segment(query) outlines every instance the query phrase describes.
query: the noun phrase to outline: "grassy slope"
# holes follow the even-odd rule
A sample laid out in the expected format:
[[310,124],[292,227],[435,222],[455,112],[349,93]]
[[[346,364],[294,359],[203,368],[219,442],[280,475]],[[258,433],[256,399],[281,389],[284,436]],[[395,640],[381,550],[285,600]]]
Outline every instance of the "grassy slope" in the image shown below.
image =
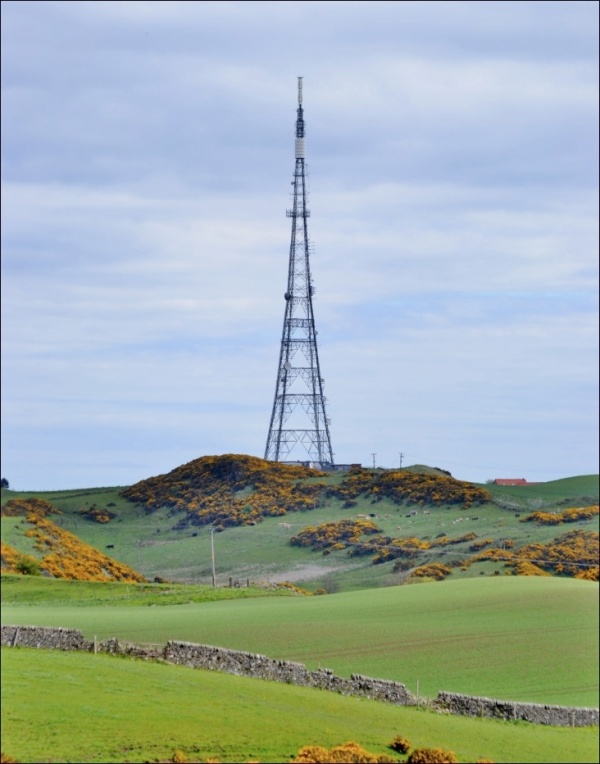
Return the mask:
[[95,635],[102,639],[113,636],[137,642],[163,643],[172,638],[263,653],[272,657],[302,661],[310,668],[328,667],[344,677],[353,672],[405,682],[414,693],[418,679],[421,695],[434,696],[440,689],[516,700],[586,706],[598,706],[598,584],[570,579],[503,576],[378,589],[312,597],[265,598],[158,607],[88,606],[45,603],[34,606],[3,604],[4,623],[49,625],[79,628],[90,638]]
[[81,607],[98,606],[134,606],[175,605],[272,596],[299,596],[286,588],[267,589],[254,587],[237,588],[188,585],[182,584],[129,584],[117,582],[100,582],[53,579],[39,576],[6,575],[2,574],[2,605],[20,605]]
[[139,762],[170,758],[177,748],[199,762],[213,756],[224,762],[283,762],[307,744],[335,745],[352,739],[376,753],[386,753],[386,745],[396,733],[410,739],[415,746],[452,748],[463,763],[483,757],[499,762],[597,762],[597,729],[547,728],[533,725],[454,717],[345,697],[326,692],[177,667],[90,654],[8,649],[2,650],[2,750],[24,762]]
[[[372,566],[369,558],[350,558],[344,550],[327,556],[289,545],[290,537],[306,526],[363,514],[376,514],[375,521],[385,533],[394,537],[412,535],[432,539],[441,532],[455,537],[473,530],[480,538],[489,537],[499,543],[512,538],[518,545],[535,541],[546,542],[571,529],[599,530],[599,519],[555,527],[539,527],[519,522],[523,514],[538,509],[563,508],[598,502],[598,475],[574,477],[527,487],[507,487],[487,486],[498,503],[465,510],[460,507],[420,508],[416,516],[406,517],[412,508],[399,507],[386,500],[373,505],[369,500],[359,499],[357,506],[344,510],[340,501],[332,500],[310,512],[291,513],[281,518],[269,518],[257,525],[228,529],[215,536],[217,575],[220,583],[226,584],[229,577],[256,580],[291,580],[314,589],[323,585],[330,590],[353,590],[400,583],[402,575],[392,573],[393,563]],[[84,490],[34,493],[2,491],[3,504],[8,498],[35,496],[49,500],[64,512],[63,516],[53,519],[92,545],[140,571],[149,578],[156,576],[195,583],[209,583],[211,576],[210,540],[208,529],[193,527],[175,531],[173,527],[180,516],[161,509],[149,515],[119,496],[117,487]],[[20,518],[2,518],[2,537],[8,543],[25,552],[31,553],[31,540],[22,535],[28,526]],[[115,504],[110,509],[119,516],[105,526],[83,518],[78,512],[92,505]],[[441,562],[469,556],[468,543],[435,552]],[[504,568],[501,564],[477,564],[465,572],[454,570],[453,577],[470,577]],[[342,479],[339,474],[327,479],[333,483]]]

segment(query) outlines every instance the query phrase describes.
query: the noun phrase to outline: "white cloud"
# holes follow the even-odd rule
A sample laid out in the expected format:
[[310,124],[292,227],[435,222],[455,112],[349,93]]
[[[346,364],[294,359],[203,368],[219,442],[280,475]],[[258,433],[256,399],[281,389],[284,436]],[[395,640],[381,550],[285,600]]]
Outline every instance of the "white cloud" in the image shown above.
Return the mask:
[[10,2],[3,4],[3,319],[4,471],[14,486],[26,488],[132,482],[208,452],[263,452],[273,395],[287,272],[289,221],[284,217],[292,173],[296,75],[304,75],[312,210],[310,225],[321,359],[338,460],[370,462],[371,451],[390,467],[401,450],[409,461],[437,462],[463,477],[483,480],[499,470],[539,479],[597,470],[597,330],[597,6],[589,3],[346,3],[341,15],[338,3]]

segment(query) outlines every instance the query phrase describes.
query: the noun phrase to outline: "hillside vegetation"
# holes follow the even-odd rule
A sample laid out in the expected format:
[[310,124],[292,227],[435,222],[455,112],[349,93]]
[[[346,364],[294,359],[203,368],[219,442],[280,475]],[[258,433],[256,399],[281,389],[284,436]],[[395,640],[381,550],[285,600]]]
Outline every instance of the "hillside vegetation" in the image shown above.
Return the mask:
[[[2,539],[13,551],[5,547],[4,559],[13,571],[15,555],[30,555],[40,562],[49,552],[46,539],[59,535],[48,522],[146,578],[206,584],[211,582],[213,555],[218,585],[289,581],[313,591],[332,592],[395,585],[422,578],[457,578],[508,573],[522,575],[569,575],[597,579],[598,476],[586,476],[521,487],[480,486],[455,479],[443,470],[418,465],[400,470],[357,469],[344,473],[322,473],[307,468],[264,461],[255,457],[229,455],[204,457],[127,488],[102,488],[29,494],[3,490]],[[53,511],[32,525],[25,516],[10,516],[10,500],[31,499],[49,501]],[[356,529],[368,520],[376,530],[342,538],[346,529]],[[307,543],[309,534],[325,529],[331,544],[324,537],[316,544]],[[73,559],[61,571],[75,573]],[[61,548],[74,545],[63,535]]]
[[326,473],[304,467],[266,461],[253,457],[237,455],[227,455],[220,457],[202,457],[163,475],[144,480],[122,491],[122,496],[151,511],[163,507],[185,511],[189,514],[188,521],[203,524],[211,523],[220,527],[253,524],[265,517],[312,509],[319,503],[330,498],[342,499],[348,507],[362,494],[376,501],[387,498],[397,504],[460,504],[468,508],[473,504],[489,501],[491,497],[487,491],[472,484],[439,474],[417,474],[408,471],[372,472],[358,467],[342,474],[340,483],[301,480],[308,478],[328,478]]
[[129,567],[119,562],[82,541],[78,537],[54,524],[48,516],[60,512],[48,502],[37,498],[30,499],[11,499],[2,508],[2,516],[23,518],[29,527],[24,533],[24,537],[32,539],[35,549],[42,558],[38,560],[31,555],[24,555],[3,541],[1,548],[2,569],[8,572],[30,574],[43,573],[58,578],[98,581],[144,582],[146,578]]

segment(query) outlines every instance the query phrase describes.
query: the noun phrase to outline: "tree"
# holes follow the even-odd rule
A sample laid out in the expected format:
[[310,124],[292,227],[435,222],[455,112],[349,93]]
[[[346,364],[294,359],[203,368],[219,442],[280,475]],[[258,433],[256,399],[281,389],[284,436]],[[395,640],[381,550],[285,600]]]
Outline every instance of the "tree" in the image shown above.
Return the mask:
[[0,483],[0,487],[3,488],[8,489],[9,487],[9,481],[5,478],[1,478]]

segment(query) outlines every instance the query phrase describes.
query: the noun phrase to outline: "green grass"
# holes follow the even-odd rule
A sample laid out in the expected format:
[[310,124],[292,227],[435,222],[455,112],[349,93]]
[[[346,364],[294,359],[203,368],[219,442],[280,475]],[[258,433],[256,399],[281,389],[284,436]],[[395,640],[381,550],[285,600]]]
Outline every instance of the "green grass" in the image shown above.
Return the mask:
[[[490,487],[495,502],[468,510],[458,507],[423,507],[407,518],[411,508],[361,499],[349,510],[335,500],[307,512],[266,519],[255,527],[229,528],[214,537],[218,582],[287,578],[312,589],[322,585],[339,593],[321,597],[267,596],[265,590],[217,588],[204,586],[99,584],[16,577],[3,578],[3,623],[64,626],[82,629],[85,635],[159,644],[174,638],[241,649],[333,669],[341,677],[355,672],[405,682],[412,691],[432,698],[440,689],[514,700],[584,706],[598,706],[598,584],[570,579],[492,576],[504,570],[502,563],[478,563],[440,583],[398,586],[403,576],[392,571],[393,563],[373,566],[368,558],[352,558],[342,551],[327,556],[289,545],[290,537],[306,526],[369,513],[386,534],[434,539],[441,532],[453,538],[472,530],[479,536],[524,543],[549,541],[567,530],[598,530],[598,518],[557,528],[519,522],[527,512],[598,503],[598,476],[582,476],[525,487]],[[4,649],[2,750],[22,761],[144,761],[170,758],[178,748],[194,759],[286,761],[304,744],[334,745],[351,739],[380,754],[395,734],[410,738],[415,745],[452,748],[464,762],[482,757],[509,762],[597,761],[597,730],[574,730],[450,717],[272,683],[99,655]],[[120,487],[34,493],[2,491],[2,500],[35,496],[49,500],[64,513],[52,518],[87,542],[147,575],[200,584],[211,583],[210,537],[207,528],[173,529],[181,516],[163,509],[150,514],[119,497]],[[36,554],[23,518],[2,518],[2,539],[23,552]],[[111,509],[118,516],[105,526],[86,519],[79,513],[94,504]],[[440,562],[470,555],[466,544],[440,550]]]
[[87,607],[100,605],[117,606],[136,606],[175,605],[237,599],[277,596],[299,596],[284,588],[272,589],[263,589],[256,587],[231,588],[225,587],[199,586],[180,584],[127,584],[116,582],[98,582],[51,579],[36,576],[6,575],[2,574],[2,600],[3,606],[7,605]]
[[[403,578],[391,572],[391,566],[372,566],[370,558],[351,558],[344,550],[327,555],[289,545],[290,538],[306,526],[366,514],[375,514],[374,522],[387,534],[394,537],[413,535],[432,540],[442,532],[452,538],[473,531],[481,538],[490,537],[498,545],[510,538],[518,545],[534,542],[546,543],[567,530],[599,530],[600,518],[556,527],[519,522],[525,514],[539,508],[556,509],[598,502],[598,476],[581,476],[527,487],[505,487],[489,486],[497,502],[465,510],[461,506],[417,508],[417,515],[406,517],[414,507],[397,506],[387,500],[374,504],[363,498],[352,508],[344,509],[341,502],[333,500],[308,512],[290,513],[284,517],[268,518],[255,526],[229,528],[214,536],[218,582],[225,584],[229,577],[255,581],[288,579],[313,590],[324,585],[331,590],[349,591],[398,584]],[[100,488],[85,490],[35,493],[2,491],[2,500],[33,495],[50,500],[64,514],[51,518],[87,542],[141,572],[150,579],[159,576],[171,580],[192,583],[211,583],[211,551],[209,531],[205,526],[173,530],[182,514],[163,509],[149,514],[118,496],[120,488]],[[2,518],[2,537],[8,543],[26,553],[32,553],[32,541],[23,535],[28,525],[20,518]],[[444,562],[470,556],[467,543],[431,551],[426,557]],[[83,517],[80,512],[94,504],[108,508],[118,516],[108,524],[99,524]],[[453,575],[471,577],[503,567],[476,564],[465,572],[455,571]],[[342,480],[340,475],[332,475],[328,481]]]
[[598,584],[571,579],[502,576],[402,586],[310,597],[260,598],[157,607],[94,605],[87,607],[48,603],[34,606],[3,604],[3,622],[21,625],[51,625],[81,629],[88,638],[104,639],[115,636],[128,641],[159,644],[178,639],[261,653],[271,657],[298,660],[313,669],[319,666],[333,669],[340,677],[356,673],[404,682],[415,693],[418,680],[421,695],[434,697],[440,689],[506,699],[580,706],[598,706]]
[[373,752],[391,754],[386,745],[397,733],[409,738],[415,747],[442,747],[454,750],[461,762],[472,762],[484,756],[497,762],[597,762],[597,730],[560,728],[440,715],[315,690],[190,669],[100,655],[9,648],[2,651],[2,751],[24,762],[140,762],[170,759],[176,749],[184,751],[190,759],[201,761],[214,757],[223,762],[284,762],[305,744],[332,746],[352,739]]
[[522,500],[524,504],[534,501],[542,501],[546,506],[556,502],[564,502],[568,503],[572,500],[585,499],[589,504],[598,502],[598,475],[583,475],[526,486],[496,486],[492,484],[486,484],[486,488],[491,492],[494,497],[511,497]]

